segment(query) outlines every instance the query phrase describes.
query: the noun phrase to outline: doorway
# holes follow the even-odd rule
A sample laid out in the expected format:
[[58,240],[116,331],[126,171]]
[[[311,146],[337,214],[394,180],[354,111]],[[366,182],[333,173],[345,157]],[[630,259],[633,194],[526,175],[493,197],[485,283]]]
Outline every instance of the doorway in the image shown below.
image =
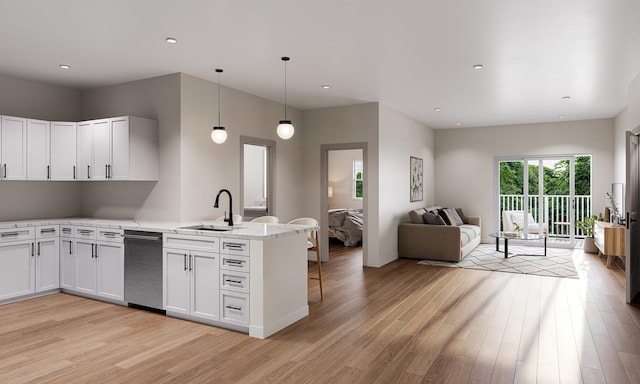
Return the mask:
[[576,239],[582,238],[586,235],[576,228],[576,223],[591,216],[591,155],[568,155],[560,156],[505,158],[496,159],[497,180],[496,209],[496,227],[501,231],[514,231],[512,218],[517,218],[520,230],[526,233],[547,233],[549,246],[574,248],[576,244]]
[[274,202],[274,175],[275,141],[242,136],[240,138],[240,210],[244,221],[250,221],[258,217],[265,216],[276,216]]
[[[366,266],[368,229],[367,222],[367,179],[366,175],[367,165],[367,143],[346,143],[342,144],[321,144],[321,198],[320,231],[321,261],[328,261],[329,238],[330,234],[338,238],[331,242],[343,242],[344,246],[349,246],[356,242],[362,245],[362,263]],[[358,234],[358,222],[361,227]],[[344,228],[338,226],[343,224]],[[334,213],[339,213],[331,217]],[[359,236],[360,240],[356,241]]]

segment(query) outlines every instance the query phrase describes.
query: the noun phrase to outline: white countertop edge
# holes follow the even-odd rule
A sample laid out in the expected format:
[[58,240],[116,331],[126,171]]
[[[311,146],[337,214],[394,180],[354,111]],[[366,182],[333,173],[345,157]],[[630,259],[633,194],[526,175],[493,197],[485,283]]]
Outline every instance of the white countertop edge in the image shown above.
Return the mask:
[[227,225],[218,221],[178,222],[119,220],[88,218],[57,218],[53,219],[39,219],[8,221],[0,222],[0,230],[6,229],[54,225],[67,225],[108,228],[127,230],[150,231],[188,235],[215,237],[223,237],[243,239],[258,239],[263,240],[291,236],[318,230],[318,226],[312,226],[285,224],[272,224],[244,222],[237,225],[237,229],[226,231],[213,231],[186,229],[180,227],[199,225],[210,225],[223,227]]

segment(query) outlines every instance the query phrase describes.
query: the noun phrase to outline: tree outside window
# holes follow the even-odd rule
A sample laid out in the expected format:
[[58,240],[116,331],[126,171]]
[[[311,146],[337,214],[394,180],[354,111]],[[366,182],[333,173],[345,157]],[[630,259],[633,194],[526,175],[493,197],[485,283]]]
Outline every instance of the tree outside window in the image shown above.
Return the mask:
[[353,196],[352,194],[354,200],[359,200],[363,198],[363,182],[364,184],[363,161],[361,160],[354,160],[353,163]]

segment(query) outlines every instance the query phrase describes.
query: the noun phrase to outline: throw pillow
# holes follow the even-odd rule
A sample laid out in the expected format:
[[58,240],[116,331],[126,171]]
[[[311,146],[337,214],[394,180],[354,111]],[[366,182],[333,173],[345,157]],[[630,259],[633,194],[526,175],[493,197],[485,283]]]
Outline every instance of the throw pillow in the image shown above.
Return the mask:
[[422,215],[427,211],[423,208],[418,208],[420,209],[413,210],[409,212],[409,216],[413,224],[423,224],[424,222]]
[[447,219],[444,221],[448,221],[450,225],[455,226],[459,226],[464,224],[462,220],[454,209],[450,208],[445,208],[442,210]]
[[446,225],[446,224],[442,218],[437,214],[429,212],[427,212],[423,215],[424,223],[428,224],[437,225]]
[[438,215],[440,216],[445,223],[447,225],[451,225],[451,222],[444,208],[442,208],[437,210]]
[[461,219],[464,224],[468,224],[469,223],[467,218],[465,214],[463,212],[461,208],[457,208],[455,209],[457,213]]

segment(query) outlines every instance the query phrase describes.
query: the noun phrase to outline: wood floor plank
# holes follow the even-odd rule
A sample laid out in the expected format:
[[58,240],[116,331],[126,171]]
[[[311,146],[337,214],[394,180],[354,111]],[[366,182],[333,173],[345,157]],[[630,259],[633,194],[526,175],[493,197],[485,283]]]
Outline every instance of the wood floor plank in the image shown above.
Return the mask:
[[[325,299],[320,302],[317,281],[309,284],[310,315],[265,340],[253,339],[244,334],[65,294],[56,294],[21,302],[0,306],[0,382],[45,384],[126,383],[146,384],[187,383],[379,383],[553,383],[619,383],[640,381],[640,306],[624,304],[624,272],[619,264],[610,269],[595,255],[577,253],[582,279],[566,279],[420,265],[415,260],[401,259],[380,268],[363,268],[361,249],[331,245],[329,262],[323,265]],[[310,272],[316,263],[309,263]]]

